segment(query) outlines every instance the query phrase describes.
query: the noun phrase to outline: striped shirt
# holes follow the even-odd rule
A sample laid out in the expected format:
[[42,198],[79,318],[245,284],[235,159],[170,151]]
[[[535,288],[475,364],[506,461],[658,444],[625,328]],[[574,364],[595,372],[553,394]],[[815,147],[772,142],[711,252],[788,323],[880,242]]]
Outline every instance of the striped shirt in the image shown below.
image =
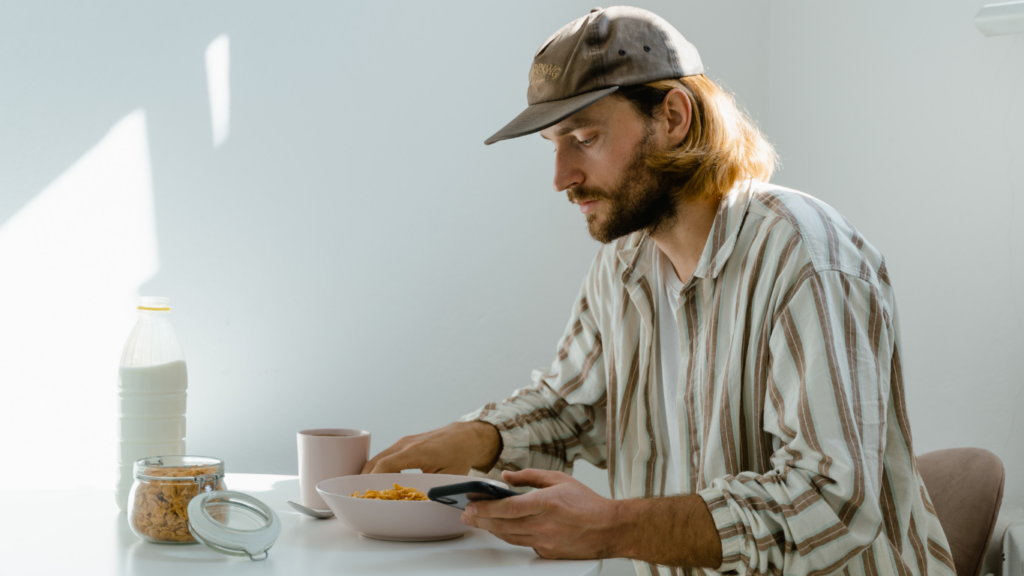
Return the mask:
[[[679,294],[680,361],[677,404],[681,456],[676,459],[682,493],[701,495],[711,512],[721,539],[723,559],[719,572],[823,575],[839,571],[849,575],[952,576],[955,571],[949,547],[918,471],[907,414],[896,303],[883,257],[835,209],[805,194],[764,183],[745,181],[723,198],[698,266]],[[659,250],[647,234],[639,232],[602,246],[584,282],[553,362],[546,371],[534,371],[533,383],[499,404],[491,403],[462,419],[487,421],[497,427],[504,445],[492,475],[503,469],[539,468],[570,471],[576,458],[606,469],[614,498],[665,497],[667,439],[660,436],[657,314],[673,312],[658,310],[653,262]],[[690,574],[697,571],[636,562],[639,574]]]

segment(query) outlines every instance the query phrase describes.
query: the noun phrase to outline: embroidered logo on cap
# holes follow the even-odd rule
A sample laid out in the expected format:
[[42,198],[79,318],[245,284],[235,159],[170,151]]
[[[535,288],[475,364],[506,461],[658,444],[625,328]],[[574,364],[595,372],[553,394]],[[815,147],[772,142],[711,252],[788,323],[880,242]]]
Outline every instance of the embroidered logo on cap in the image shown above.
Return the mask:
[[529,76],[529,84],[532,86],[539,84],[549,79],[554,80],[560,75],[562,68],[556,65],[551,64],[535,63],[531,68]]

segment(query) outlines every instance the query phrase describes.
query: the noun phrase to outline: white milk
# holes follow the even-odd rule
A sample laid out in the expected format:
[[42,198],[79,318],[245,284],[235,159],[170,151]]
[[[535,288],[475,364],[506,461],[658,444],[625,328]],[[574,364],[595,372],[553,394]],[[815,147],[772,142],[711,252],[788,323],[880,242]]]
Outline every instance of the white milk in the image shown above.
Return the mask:
[[187,369],[183,359],[167,363],[143,367],[133,367],[121,366],[119,372],[119,393],[120,405],[118,423],[119,448],[118,459],[120,471],[117,483],[117,502],[122,511],[127,510],[127,500],[133,481],[132,467],[135,460],[151,456],[185,454],[185,416],[187,392]]

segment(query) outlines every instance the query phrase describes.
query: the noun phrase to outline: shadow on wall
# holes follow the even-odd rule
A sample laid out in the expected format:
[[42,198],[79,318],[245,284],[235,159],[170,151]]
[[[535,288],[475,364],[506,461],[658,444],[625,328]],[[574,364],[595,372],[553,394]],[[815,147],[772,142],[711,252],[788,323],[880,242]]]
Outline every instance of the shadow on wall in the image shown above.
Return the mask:
[[[0,226],[0,327],[0,351],[0,377],[11,405],[19,408],[0,421],[0,436],[11,440],[32,429],[33,443],[13,442],[5,448],[5,457],[36,470],[53,461],[55,448],[61,450],[60,463],[77,471],[79,484],[110,487],[114,476],[116,404],[116,359],[136,317],[132,306],[141,286],[156,275],[159,265],[152,168],[146,113],[140,108],[117,121],[99,142]],[[205,51],[213,145],[216,149],[227,141],[230,127],[229,40],[222,34]],[[66,485],[66,479],[44,475],[33,482],[39,487]],[[23,480],[0,478],[0,484],[22,485]]]
[[[73,469],[82,484],[112,486],[114,448],[116,359],[134,319],[129,305],[141,284],[157,274],[158,258],[150,159],[145,112],[137,110],[116,123],[96,145],[0,227],[0,327],[0,351],[0,381],[4,382],[5,404],[15,407],[0,422],[0,436],[6,439],[19,438],[31,430],[32,442],[11,442],[5,449],[4,458],[29,469],[42,469],[59,457],[61,469]],[[45,473],[32,480],[42,487],[48,482],[66,485],[67,479]],[[2,478],[0,482],[24,483],[22,478]],[[58,448],[59,455],[40,447]]]
[[[175,300],[173,321],[189,364],[188,451],[222,456],[231,472],[294,473],[294,430],[317,424],[373,428],[377,450],[406,435],[439,426],[489,401],[499,400],[529,380],[529,369],[548,364],[579,286],[597,250],[576,210],[551,190],[551,154],[539,136],[485,148],[481,141],[522,109],[531,54],[558,27],[592,9],[592,3],[525,1],[517,11],[461,0],[443,2],[255,4],[230,1],[191,6],[76,4],[54,11],[28,2],[3,8],[0,34],[0,224],[9,238],[29,214],[50,222],[59,208],[37,209],[35,199],[136,109],[145,111],[151,204],[159,231],[159,266],[131,264],[73,226],[52,235],[47,277],[3,261],[0,282],[6,282],[0,375],[33,427],[55,428],[30,451],[7,433],[0,449],[19,458],[77,454],[77,463],[108,459],[98,473],[113,469],[116,358],[131,327],[134,290],[156,291]],[[767,57],[762,49],[767,5],[747,0],[743,11],[713,3],[646,0],[640,4],[691,30],[700,48],[715,55],[715,73],[764,115]],[[117,250],[142,249],[119,225],[136,218],[102,195],[109,185],[74,185],[101,234],[121,235]],[[31,224],[0,249],[42,251],[29,240]],[[41,308],[46,295],[81,301],[67,308]],[[106,178],[121,178],[132,159],[126,155]],[[27,425],[26,416],[2,425],[4,433]],[[381,390],[403,393],[417,401],[397,402]],[[691,21],[728,22],[724,27],[687,25]],[[57,354],[67,370],[45,366]],[[117,273],[89,272],[103,262]],[[114,280],[131,268],[136,276]]]

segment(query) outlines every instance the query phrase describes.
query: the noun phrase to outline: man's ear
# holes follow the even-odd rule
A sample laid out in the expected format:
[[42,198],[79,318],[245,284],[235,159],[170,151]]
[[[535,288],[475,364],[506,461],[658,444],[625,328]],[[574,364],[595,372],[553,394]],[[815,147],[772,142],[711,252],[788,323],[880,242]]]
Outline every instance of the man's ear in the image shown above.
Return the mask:
[[674,148],[683,142],[690,128],[692,113],[691,101],[684,91],[679,89],[672,89],[665,97],[661,105],[664,119],[666,123],[668,142],[669,148]]

